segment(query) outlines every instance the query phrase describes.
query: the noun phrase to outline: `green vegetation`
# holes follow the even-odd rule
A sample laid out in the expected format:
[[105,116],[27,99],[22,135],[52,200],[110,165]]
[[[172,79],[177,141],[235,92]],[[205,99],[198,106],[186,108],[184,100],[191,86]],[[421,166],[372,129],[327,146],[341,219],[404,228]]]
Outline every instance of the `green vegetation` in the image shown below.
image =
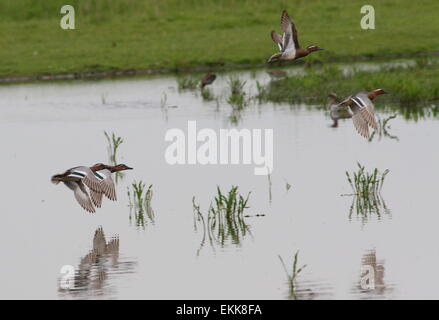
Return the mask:
[[240,111],[241,110],[246,106],[248,102],[246,99],[246,94],[244,91],[244,89],[246,82],[241,80],[238,78],[230,77],[228,81],[229,91],[230,89],[230,94],[227,100],[227,102],[231,105],[233,109]]
[[280,260],[288,279],[289,291],[289,298],[294,300],[298,299],[296,285],[297,277],[300,273],[306,266],[306,265],[301,266],[303,267],[298,268],[297,263],[298,265],[298,257],[299,251],[296,251],[295,255],[294,256],[293,264],[291,272],[289,272],[281,256],[278,256]]
[[180,91],[189,90],[194,90],[196,89],[199,82],[200,81],[196,79],[191,76],[186,76],[182,77],[179,77],[177,78],[178,88]]
[[215,97],[211,90],[208,88],[202,88],[201,91],[201,96],[204,101],[211,101],[215,99]]
[[250,193],[245,197],[238,193],[238,187],[233,186],[227,194],[223,194],[219,187],[217,187],[217,194],[213,202],[210,206],[207,215],[206,219],[201,212],[200,207],[195,201],[195,196],[192,200],[195,220],[194,227],[197,231],[197,223],[202,225],[203,230],[203,237],[199,251],[204,245],[207,235],[210,245],[214,248],[216,243],[224,248],[227,244],[240,245],[243,238],[250,234],[250,229],[244,219],[244,211],[248,208],[247,204]]
[[[138,182],[134,181],[131,186],[131,191],[129,187],[127,192],[130,203],[130,214],[129,218],[131,223],[133,216],[137,227],[145,228],[146,224],[154,224],[155,220],[155,214],[152,208],[151,204],[153,193],[152,189],[152,185],[149,185],[147,189],[145,183],[142,181]],[[134,215],[132,212],[134,209]]]
[[355,210],[358,216],[366,218],[371,214],[375,214],[379,217],[381,216],[381,212],[383,209],[386,214],[388,210],[381,195],[381,191],[386,177],[389,172],[388,168],[381,174],[376,167],[371,173],[365,171],[365,167],[358,163],[357,162],[358,168],[357,172],[350,173],[346,171],[347,179],[352,188],[355,197],[352,204],[349,217],[351,218],[355,208]]
[[334,91],[341,99],[353,93],[361,91],[382,88],[391,94],[377,97],[376,108],[387,107],[388,111],[398,111],[407,119],[439,115],[439,60],[418,59],[413,65],[382,66],[379,70],[354,70],[347,72],[337,65],[319,65],[306,68],[302,74],[270,82],[267,86],[257,85],[259,101],[295,103],[305,102],[323,104],[328,101],[327,94]]
[[[105,131],[104,130],[104,134],[107,140],[108,144],[107,150],[110,164],[114,166],[118,164],[117,159],[117,152],[119,147],[123,142],[123,138],[121,137],[116,136],[114,132],[112,132],[111,136]],[[115,182],[116,184],[122,179],[124,175],[121,171],[115,173]]]
[[293,0],[220,0],[98,0],[90,1],[72,0],[67,2],[76,8],[76,30],[63,30],[59,27],[61,6],[67,3],[63,0],[1,0],[0,5],[0,77],[8,76],[76,73],[142,69],[162,69],[181,70],[198,66],[210,67],[263,64],[269,56],[277,50],[269,35],[271,29],[279,30],[280,11],[287,9],[297,25],[302,45],[316,44],[326,49],[311,55],[299,63],[320,61],[391,57],[437,51],[439,47],[439,40],[437,36],[439,4],[436,0],[413,1],[409,0],[371,0],[366,3],[374,6],[376,14],[376,30],[364,30],[360,29],[360,9],[365,3],[361,0],[344,1],[340,0],[321,0],[315,1]]

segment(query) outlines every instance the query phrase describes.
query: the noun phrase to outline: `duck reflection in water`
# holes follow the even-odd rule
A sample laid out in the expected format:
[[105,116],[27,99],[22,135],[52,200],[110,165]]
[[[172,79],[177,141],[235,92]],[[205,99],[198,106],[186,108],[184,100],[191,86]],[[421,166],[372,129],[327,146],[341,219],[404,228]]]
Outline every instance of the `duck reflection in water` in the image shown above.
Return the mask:
[[385,271],[384,260],[378,260],[377,258],[376,249],[366,251],[362,258],[360,278],[353,291],[358,294],[371,296],[376,295],[384,297],[392,291],[392,287],[387,285],[384,280],[385,278]]
[[134,268],[135,262],[119,262],[119,236],[112,237],[107,243],[103,230],[100,226],[94,233],[93,242],[93,248],[84,256],[80,260],[80,262],[75,272],[73,284],[70,288],[59,288],[60,294],[79,294],[82,292],[92,293],[95,295],[103,294],[105,289],[109,287],[106,283],[110,275],[116,272],[119,273],[123,270],[124,273],[130,272]]

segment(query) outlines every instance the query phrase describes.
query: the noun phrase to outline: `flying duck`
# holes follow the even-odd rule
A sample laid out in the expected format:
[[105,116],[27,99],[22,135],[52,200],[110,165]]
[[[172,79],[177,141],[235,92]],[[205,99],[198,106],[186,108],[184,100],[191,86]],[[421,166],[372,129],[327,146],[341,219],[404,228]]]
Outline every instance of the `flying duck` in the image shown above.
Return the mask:
[[334,115],[339,112],[348,111],[348,117],[352,118],[355,127],[359,134],[365,138],[369,138],[369,126],[376,130],[378,129],[377,122],[375,116],[373,101],[375,97],[382,94],[386,94],[387,92],[381,89],[375,89],[375,90],[368,92],[363,91],[350,96],[338,104],[331,106],[331,110]]
[[212,84],[215,80],[217,76],[215,74],[207,73],[202,78],[200,84],[200,88],[202,89],[206,86]]
[[286,10],[283,10],[281,18],[281,28],[283,32],[283,36],[281,36],[274,31],[271,32],[271,37],[274,42],[278,45],[280,52],[273,55],[268,59],[268,62],[283,60],[295,60],[306,56],[312,52],[324,49],[317,47],[319,46],[311,45],[305,48],[301,48],[298,39],[298,33],[295,27],[294,23],[289,16]]
[[[114,184],[111,178],[111,172],[132,169],[123,164],[113,166],[109,166],[101,163],[99,163],[90,167],[82,166],[74,167],[65,171],[64,173],[53,175],[51,179],[52,183],[56,184],[62,182],[70,189],[74,192],[74,197],[83,209],[91,213],[95,212],[94,204],[95,205],[100,208],[102,200],[102,194],[105,194],[110,200],[116,200]],[[86,187],[88,187],[93,198],[90,198]]]

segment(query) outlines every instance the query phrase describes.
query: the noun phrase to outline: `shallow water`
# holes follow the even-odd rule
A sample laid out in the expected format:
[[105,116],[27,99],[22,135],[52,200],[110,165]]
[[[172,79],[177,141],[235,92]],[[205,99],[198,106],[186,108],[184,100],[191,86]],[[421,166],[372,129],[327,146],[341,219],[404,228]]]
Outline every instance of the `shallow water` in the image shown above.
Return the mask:
[[[391,131],[399,140],[385,138],[368,142],[357,134],[350,120],[343,121],[339,128],[331,128],[329,116],[316,106],[260,105],[253,101],[241,114],[237,126],[230,121],[231,107],[225,102],[227,75],[221,75],[211,88],[220,101],[204,102],[195,92],[179,92],[174,77],[15,85],[0,87],[0,134],[2,138],[2,164],[0,241],[2,258],[0,298],[85,299],[113,298],[158,299],[166,298],[227,299],[340,299],[439,298],[436,288],[439,279],[438,214],[437,203],[439,150],[435,147],[439,129],[437,118],[411,122],[399,117],[391,121]],[[197,120],[197,128],[274,128],[274,170],[270,178],[253,174],[253,165],[168,165],[164,159],[166,130],[172,128],[186,129],[188,120]],[[108,161],[107,145],[103,131],[114,132],[125,140],[118,151],[118,160],[133,167],[117,185],[118,202],[104,201],[103,207],[94,214],[87,213],[80,208],[67,188],[49,183],[51,175],[77,165]],[[204,215],[215,196],[217,184],[225,192],[234,184],[244,196],[251,191],[245,222],[250,230],[223,244],[205,239],[202,222],[194,220],[193,197]],[[344,172],[356,170],[357,160],[370,169],[390,170],[382,191],[385,206],[379,216],[373,212],[366,216],[349,213],[354,197],[341,195],[352,193]],[[152,208],[155,214],[154,222],[146,218],[146,226],[136,226],[135,219],[131,219],[127,189],[135,179],[153,185]],[[292,292],[279,255],[290,270],[298,250],[297,266],[307,265],[297,277]],[[247,80],[249,96],[255,94],[254,80],[269,81],[266,72],[243,72],[238,75]],[[375,289],[362,289],[360,283],[365,266],[370,266],[375,274]],[[73,286],[63,289],[61,268],[66,265],[74,266],[76,275]]]

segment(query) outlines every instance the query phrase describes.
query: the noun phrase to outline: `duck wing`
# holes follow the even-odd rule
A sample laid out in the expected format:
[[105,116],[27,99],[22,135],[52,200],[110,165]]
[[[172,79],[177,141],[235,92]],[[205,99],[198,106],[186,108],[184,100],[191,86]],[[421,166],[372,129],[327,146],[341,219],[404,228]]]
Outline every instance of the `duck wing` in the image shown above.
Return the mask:
[[364,119],[373,129],[377,130],[377,121],[376,123],[374,108],[373,103],[368,96],[368,93],[364,92],[362,92],[355,95],[355,96],[351,98],[355,104],[359,107],[359,111]]
[[74,196],[77,201],[83,209],[91,213],[95,213],[95,209],[91,200],[84,185],[81,180],[77,181],[63,181],[66,186],[74,192]]
[[366,138],[369,138],[369,129],[368,124],[364,118],[362,117],[361,113],[357,112],[358,111],[353,111],[352,119],[355,127],[358,133],[362,136]]
[[116,190],[114,182],[112,178],[111,173],[108,169],[104,169],[93,173],[99,181],[100,191],[101,195],[103,193],[107,198],[113,201],[117,200],[116,194]]
[[281,20],[281,28],[284,33],[283,38],[283,42],[282,46],[284,52],[287,51],[291,54],[295,54],[296,50],[300,48],[299,42],[298,39],[298,33],[293,21],[291,19],[288,14],[286,10],[285,9],[282,13]]
[[97,192],[101,191],[100,183],[92,171],[89,167],[81,166],[79,166],[68,170],[69,174],[68,173],[67,178],[73,179],[77,179],[83,182],[86,186],[92,190]]
[[282,52],[283,50],[283,40],[282,36],[281,36],[274,31],[271,32],[271,37],[274,42],[278,45],[280,51]]

